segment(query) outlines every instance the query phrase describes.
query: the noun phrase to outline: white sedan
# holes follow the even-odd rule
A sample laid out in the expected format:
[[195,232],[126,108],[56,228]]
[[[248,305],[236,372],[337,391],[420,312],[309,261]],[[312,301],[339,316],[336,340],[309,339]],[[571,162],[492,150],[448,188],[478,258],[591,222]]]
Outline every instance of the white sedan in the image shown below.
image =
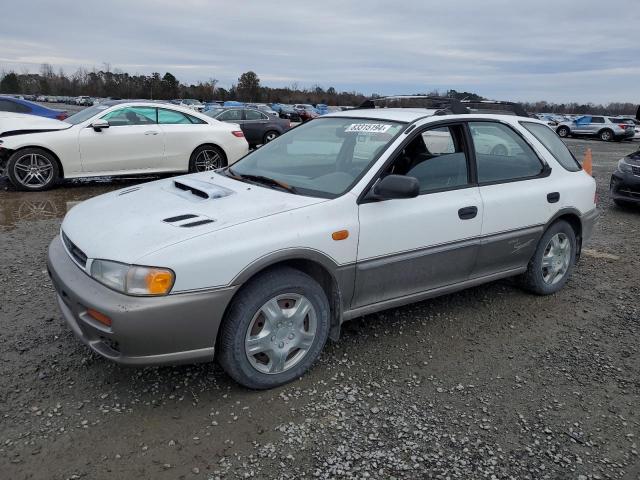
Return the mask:
[[68,118],[64,122],[52,121],[44,123],[36,116],[31,125],[25,119],[0,118],[0,175],[5,174],[16,188],[33,191],[49,189],[60,179],[67,178],[182,172],[196,172],[216,169],[234,163],[248,152],[248,144],[238,125],[222,122],[184,107],[149,101],[111,101],[85,109]]

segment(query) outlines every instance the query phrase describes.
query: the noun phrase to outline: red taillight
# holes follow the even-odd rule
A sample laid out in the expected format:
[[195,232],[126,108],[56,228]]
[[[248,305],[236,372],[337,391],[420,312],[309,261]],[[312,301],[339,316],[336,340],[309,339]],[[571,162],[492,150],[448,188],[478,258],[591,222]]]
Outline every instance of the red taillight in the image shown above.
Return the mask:
[[625,129],[629,126],[626,124],[619,124],[618,126],[622,129]]
[[231,132],[235,137],[239,137],[240,138],[244,137],[244,133],[240,130],[241,131],[233,131]]
[[65,112],[62,112],[57,115],[56,116],[55,118],[59,120],[63,120],[67,118],[68,116],[69,115]]

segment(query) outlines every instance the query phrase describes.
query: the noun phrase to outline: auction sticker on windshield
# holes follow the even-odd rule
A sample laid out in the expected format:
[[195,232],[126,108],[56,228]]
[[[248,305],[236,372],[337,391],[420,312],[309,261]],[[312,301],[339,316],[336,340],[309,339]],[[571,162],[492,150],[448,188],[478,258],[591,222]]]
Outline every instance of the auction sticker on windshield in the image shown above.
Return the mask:
[[346,128],[345,132],[373,133],[383,133],[387,131],[393,125],[385,124],[351,124]]

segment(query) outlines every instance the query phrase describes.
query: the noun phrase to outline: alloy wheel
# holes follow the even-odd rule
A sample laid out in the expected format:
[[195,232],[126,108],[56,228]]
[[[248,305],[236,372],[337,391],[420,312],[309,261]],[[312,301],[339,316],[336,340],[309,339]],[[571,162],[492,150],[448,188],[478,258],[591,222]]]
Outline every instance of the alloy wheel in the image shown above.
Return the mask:
[[314,306],[305,296],[292,293],[279,295],[269,300],[257,311],[249,325],[245,338],[245,353],[250,363],[257,371],[267,374],[278,374],[291,369],[301,361],[311,348],[316,337],[317,325],[317,315]]
[[571,243],[568,237],[565,233],[560,232],[552,237],[546,246],[543,254],[541,266],[542,270],[542,277],[545,283],[552,285],[557,283],[562,280],[569,268],[571,260]]
[[200,172],[214,170],[222,167],[222,159],[220,155],[217,151],[209,149],[202,149],[198,154],[195,160],[195,171]]
[[43,155],[35,153],[30,153],[18,158],[13,167],[15,177],[20,184],[27,188],[41,187],[46,185],[52,180],[54,173],[53,165],[50,159]]

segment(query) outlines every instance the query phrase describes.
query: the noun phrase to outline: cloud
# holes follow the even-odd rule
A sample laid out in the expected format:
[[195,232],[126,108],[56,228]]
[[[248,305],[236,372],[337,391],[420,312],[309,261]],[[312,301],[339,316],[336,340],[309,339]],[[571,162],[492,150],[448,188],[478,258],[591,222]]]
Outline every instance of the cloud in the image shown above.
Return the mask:
[[17,2],[3,12],[3,28],[0,34],[0,69],[37,70],[43,61],[71,72],[80,66],[91,69],[107,62],[111,67],[138,73],[171,71],[185,83],[217,77],[221,86],[230,86],[243,71],[255,70],[267,85],[313,85],[386,94],[423,92],[436,88],[474,91],[498,99],[605,102],[614,101],[640,102],[637,71],[640,67],[640,43],[634,34],[640,21],[637,0],[618,0],[614,8],[602,8],[602,0],[581,0],[579,9],[574,2],[551,0],[450,0],[443,2],[370,0],[365,3],[326,0],[322,3],[284,0],[249,0],[239,1],[173,0],[51,1]]

